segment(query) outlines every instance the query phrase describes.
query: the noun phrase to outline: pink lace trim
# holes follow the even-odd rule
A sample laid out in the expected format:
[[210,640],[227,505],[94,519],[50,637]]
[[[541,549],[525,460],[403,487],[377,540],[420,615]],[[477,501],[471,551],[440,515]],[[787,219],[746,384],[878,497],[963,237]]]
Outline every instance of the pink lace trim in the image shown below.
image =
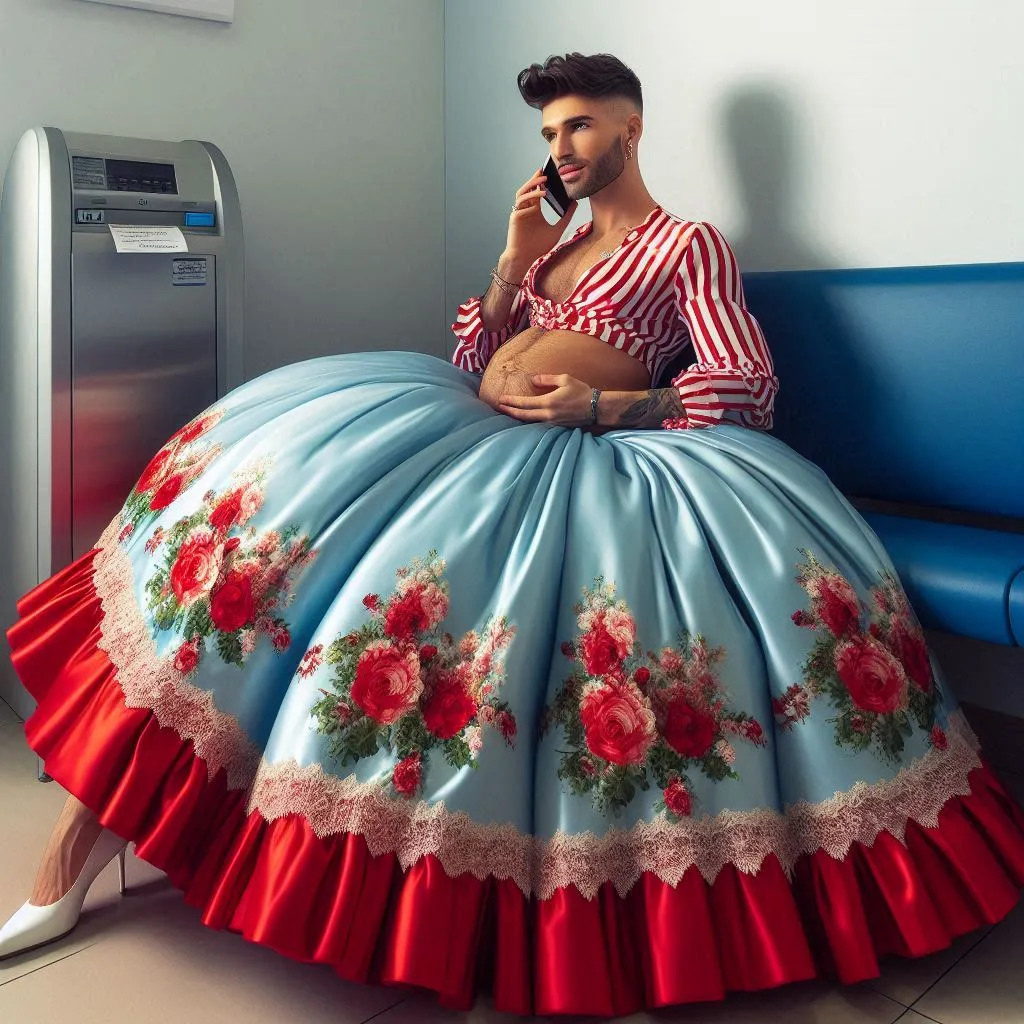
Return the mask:
[[94,564],[94,586],[103,611],[99,645],[115,667],[117,680],[124,692],[126,707],[149,709],[161,726],[174,729],[184,740],[192,742],[195,753],[205,764],[211,780],[221,768],[226,771],[228,789],[244,789],[251,785],[260,761],[261,751],[249,738],[236,718],[217,708],[211,694],[192,685],[174,668],[170,659],[159,658],[148,626],[135,598],[131,560],[118,542],[119,521],[116,517],[100,538]]
[[710,884],[727,863],[746,873],[755,873],[768,856],[774,854],[789,875],[798,857],[822,849],[838,860],[844,858],[855,841],[870,847],[882,830],[903,841],[908,820],[934,828],[941,808],[954,796],[969,794],[968,776],[979,764],[977,741],[959,710],[949,718],[947,750],[934,749],[886,782],[860,784],[821,803],[799,802],[783,813],[768,809],[745,812],[724,811],[715,816],[670,823],[662,816],[626,831],[613,830],[604,835],[558,833],[549,840],[534,839],[505,824],[479,825],[461,812],[449,812],[442,802],[431,805],[394,800],[379,783],[362,783],[329,775],[317,764],[301,767],[294,761],[260,765],[247,808],[270,822],[293,812],[304,818],[319,837],[346,832],[363,836],[372,854],[395,853],[404,870],[429,853],[436,857],[451,878],[464,874],[513,880],[524,893],[546,900],[558,889],[573,885],[589,900],[609,880],[622,897],[648,872],[674,887],[693,865]]
[[381,783],[337,778],[316,764],[301,768],[294,760],[270,765],[233,716],[217,708],[211,694],[192,686],[167,660],[158,657],[146,622],[134,598],[132,562],[117,542],[117,519],[104,532],[94,564],[95,587],[103,608],[100,645],[114,665],[128,707],[149,709],[161,726],[173,728],[205,763],[209,779],[223,768],[229,789],[250,789],[248,807],[269,822],[293,813],[304,818],[319,838],[346,832],[364,837],[372,856],[393,852],[404,870],[431,853],[451,877],[511,879],[526,895],[544,899],[570,884],[590,900],[608,880],[623,897],[645,872],[674,887],[693,865],[710,884],[727,863],[746,873],[754,873],[774,853],[788,875],[799,856],[819,850],[842,860],[856,841],[870,847],[883,830],[903,842],[908,821],[935,828],[941,808],[953,797],[970,794],[969,773],[980,765],[977,740],[960,710],[949,716],[946,750],[934,748],[886,782],[859,784],[820,803],[798,802],[782,813],[767,808],[670,822],[663,817],[602,835],[558,833],[547,841],[525,835],[509,824],[480,824],[444,805],[394,799]]

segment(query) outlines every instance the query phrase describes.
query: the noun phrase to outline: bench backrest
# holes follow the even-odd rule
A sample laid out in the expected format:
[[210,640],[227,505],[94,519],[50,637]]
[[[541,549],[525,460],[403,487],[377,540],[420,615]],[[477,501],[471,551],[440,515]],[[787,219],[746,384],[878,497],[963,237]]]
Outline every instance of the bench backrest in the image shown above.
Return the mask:
[[851,496],[1024,518],[1024,262],[911,268],[750,273],[743,276],[747,305],[763,326],[782,385],[776,401],[775,435],[822,467],[843,492]]

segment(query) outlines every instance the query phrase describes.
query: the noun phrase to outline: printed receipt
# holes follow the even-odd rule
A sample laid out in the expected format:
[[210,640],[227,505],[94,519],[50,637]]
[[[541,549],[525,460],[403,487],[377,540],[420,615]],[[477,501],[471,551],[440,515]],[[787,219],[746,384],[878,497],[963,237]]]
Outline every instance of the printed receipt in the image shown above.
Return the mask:
[[180,228],[173,226],[120,225],[109,224],[109,229],[114,240],[116,251],[122,253],[188,252],[188,245]]

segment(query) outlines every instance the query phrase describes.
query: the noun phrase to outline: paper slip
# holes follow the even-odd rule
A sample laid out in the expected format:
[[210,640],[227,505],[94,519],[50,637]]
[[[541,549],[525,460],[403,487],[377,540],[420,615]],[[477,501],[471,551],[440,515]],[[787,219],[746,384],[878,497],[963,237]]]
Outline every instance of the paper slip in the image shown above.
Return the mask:
[[114,240],[116,252],[124,253],[188,252],[188,246],[182,231],[176,226],[115,225],[109,224],[109,229]]

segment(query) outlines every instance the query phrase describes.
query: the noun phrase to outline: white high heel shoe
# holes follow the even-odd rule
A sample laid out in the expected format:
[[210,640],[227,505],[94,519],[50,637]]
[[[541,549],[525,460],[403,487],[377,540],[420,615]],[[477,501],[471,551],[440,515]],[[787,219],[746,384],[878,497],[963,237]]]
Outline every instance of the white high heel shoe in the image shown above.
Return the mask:
[[125,893],[125,872],[124,861],[127,842],[105,827],[95,842],[78,877],[68,892],[55,902],[45,906],[36,906],[26,902],[0,929],[0,960],[41,946],[57,939],[71,931],[77,923],[88,890],[106,865],[116,856],[118,861],[119,892]]

